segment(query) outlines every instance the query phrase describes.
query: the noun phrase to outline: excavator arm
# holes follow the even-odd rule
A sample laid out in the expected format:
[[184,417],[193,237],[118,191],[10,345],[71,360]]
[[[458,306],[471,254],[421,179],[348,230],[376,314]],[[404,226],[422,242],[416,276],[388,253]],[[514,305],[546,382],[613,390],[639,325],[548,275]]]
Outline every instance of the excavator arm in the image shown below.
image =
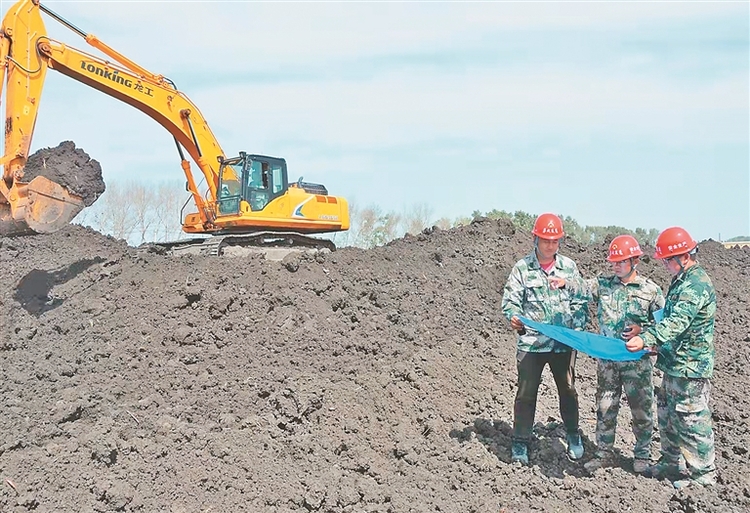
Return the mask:
[[[27,160],[46,72],[50,68],[137,108],[155,120],[174,136],[181,158],[189,189],[196,204],[201,222],[208,232],[214,221],[213,209],[199,192],[188,161],[182,151],[183,147],[204,174],[211,199],[217,198],[220,164],[224,157],[224,153],[198,108],[165,77],[151,73],[111,48],[92,35],[83,32],[40,4],[38,0],[21,0],[10,8],[4,19],[0,36],[0,59],[5,87],[6,106],[5,153],[0,162],[4,167],[3,178],[0,182],[0,234],[27,232],[26,226],[37,232],[53,231],[68,223],[83,207],[80,198],[44,177],[37,177],[28,184],[23,181],[23,169]],[[87,43],[113,60],[105,60],[49,38],[40,12],[48,14],[84,38]],[[231,166],[221,172],[233,173]]]

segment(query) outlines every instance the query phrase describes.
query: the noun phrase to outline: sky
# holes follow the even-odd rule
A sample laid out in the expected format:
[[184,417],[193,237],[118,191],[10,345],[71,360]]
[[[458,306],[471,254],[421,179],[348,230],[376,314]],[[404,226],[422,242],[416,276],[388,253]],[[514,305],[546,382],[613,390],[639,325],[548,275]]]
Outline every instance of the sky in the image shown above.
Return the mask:
[[[344,197],[359,207],[377,205],[385,211],[405,211],[416,205],[428,205],[435,219],[463,217],[493,209],[570,215],[583,225],[617,225],[632,229],[683,226],[698,240],[750,235],[750,3],[744,2],[271,2],[104,1],[86,2],[47,0],[44,4],[85,32],[93,34],[148,70],[169,77],[200,109],[228,157],[243,151],[285,157],[291,178],[325,184],[331,194]],[[31,151],[71,139],[101,163],[106,181],[184,181],[172,137],[144,113],[51,70],[45,85]],[[46,17],[49,35],[81,50],[91,50],[80,37]],[[13,3],[1,1],[3,14]]]

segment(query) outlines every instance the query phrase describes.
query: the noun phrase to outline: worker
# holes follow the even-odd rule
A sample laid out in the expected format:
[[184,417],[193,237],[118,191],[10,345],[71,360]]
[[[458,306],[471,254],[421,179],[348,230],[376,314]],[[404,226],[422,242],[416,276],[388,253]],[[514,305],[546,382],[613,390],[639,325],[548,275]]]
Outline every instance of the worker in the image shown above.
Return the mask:
[[[613,466],[616,462],[614,443],[621,396],[624,390],[631,410],[632,428],[635,439],[633,471],[641,475],[650,469],[650,448],[654,424],[653,414],[654,390],[652,378],[653,364],[650,355],[645,355],[638,360],[632,361],[617,361],[598,359],[597,364],[597,391],[596,395],[597,413],[596,437],[597,451],[593,459],[583,465],[587,471],[592,472],[603,467]],[[589,290],[596,307],[600,334],[613,338],[632,338],[654,322],[654,313],[663,308],[665,300],[660,287],[651,280],[643,277],[636,270],[643,252],[637,240],[628,234],[614,237],[609,246],[607,259],[614,275],[603,275],[588,281]]]
[[711,412],[709,408],[710,380],[713,375],[715,350],[713,341],[716,300],[714,287],[706,272],[696,259],[697,244],[685,229],[671,226],[658,236],[655,246],[655,258],[661,259],[668,273],[673,277],[667,294],[663,319],[626,342],[627,350],[638,351],[645,347],[657,353],[656,367],[665,373],[657,395],[658,422],[661,436],[661,459],[651,470],[653,477],[669,477],[677,489],[698,485],[708,486],[715,484],[715,451]]
[[585,290],[586,286],[574,261],[558,253],[560,242],[564,235],[562,220],[554,214],[544,213],[537,218],[533,227],[534,250],[515,264],[505,285],[501,306],[503,314],[510,320],[510,325],[517,333],[517,391],[514,408],[512,451],[512,461],[529,464],[528,450],[534,421],[538,391],[544,366],[549,365],[558,390],[561,417],[566,430],[567,454],[573,460],[581,459],[584,451],[579,429],[579,406],[575,383],[575,371],[576,351],[525,326],[519,316],[543,323],[582,330],[586,322],[587,296],[578,297],[570,291]]
[[249,171],[248,175],[249,179],[248,186],[252,188],[263,188],[262,173],[261,169],[262,163],[259,161],[252,160],[249,167]]

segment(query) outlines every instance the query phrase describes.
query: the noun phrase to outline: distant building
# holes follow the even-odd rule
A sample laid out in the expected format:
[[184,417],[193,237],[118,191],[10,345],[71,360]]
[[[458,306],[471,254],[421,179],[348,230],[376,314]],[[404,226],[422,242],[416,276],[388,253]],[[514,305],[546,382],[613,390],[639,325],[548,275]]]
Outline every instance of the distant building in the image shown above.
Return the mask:
[[726,248],[731,248],[737,246],[743,247],[746,246],[750,246],[750,240],[744,240],[740,241],[732,241],[722,242],[722,243],[725,247]]

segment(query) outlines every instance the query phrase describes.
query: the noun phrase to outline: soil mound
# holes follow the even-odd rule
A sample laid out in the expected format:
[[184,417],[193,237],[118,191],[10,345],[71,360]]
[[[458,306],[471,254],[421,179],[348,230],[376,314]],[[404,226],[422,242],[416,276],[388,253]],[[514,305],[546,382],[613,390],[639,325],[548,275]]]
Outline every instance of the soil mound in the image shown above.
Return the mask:
[[37,176],[43,176],[63,186],[82,197],[85,207],[93,204],[105,190],[105,184],[102,177],[102,171],[99,162],[91,158],[84,150],[75,147],[75,143],[71,141],[65,141],[53,148],[43,148],[29,156],[24,171],[24,181],[29,182]]
[[[530,236],[501,221],[481,220],[450,231],[433,230],[371,250],[345,248],[330,254],[296,254],[279,263],[254,256],[244,258],[168,257],[140,250],[76,225],[50,235],[0,239],[0,370],[4,416],[0,417],[0,510],[14,512],[90,511],[419,512],[742,512],[750,510],[750,483],[747,452],[750,445],[750,313],[750,248],[728,250],[712,241],[701,243],[700,255],[717,288],[717,362],[713,396],[719,478],[717,487],[676,492],[668,483],[633,475],[631,471],[632,443],[627,412],[621,412],[617,443],[622,449],[622,465],[587,476],[582,467],[593,452],[595,361],[581,355],[578,365],[582,426],[587,454],[579,463],[565,458],[555,387],[547,371],[540,394],[530,468],[510,465],[510,437],[516,372],[514,336],[498,310],[503,286],[512,265],[531,248]],[[605,269],[605,247],[584,247],[569,241],[561,252],[575,259],[587,277]],[[667,276],[659,263],[648,260],[641,270],[666,288]]]

